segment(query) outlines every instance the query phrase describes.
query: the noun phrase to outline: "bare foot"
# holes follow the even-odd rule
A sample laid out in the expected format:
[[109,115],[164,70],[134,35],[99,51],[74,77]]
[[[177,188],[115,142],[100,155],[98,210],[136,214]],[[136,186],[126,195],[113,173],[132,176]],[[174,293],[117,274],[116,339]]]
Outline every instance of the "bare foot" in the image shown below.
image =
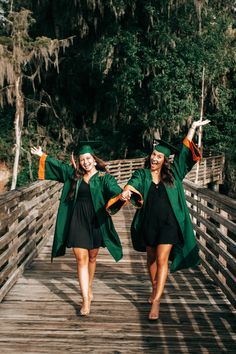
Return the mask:
[[157,320],[159,317],[160,304],[160,300],[153,300],[151,309],[149,315],[149,320]]
[[80,314],[83,316],[88,316],[90,312],[90,300],[88,299],[83,299],[82,306],[80,310]]

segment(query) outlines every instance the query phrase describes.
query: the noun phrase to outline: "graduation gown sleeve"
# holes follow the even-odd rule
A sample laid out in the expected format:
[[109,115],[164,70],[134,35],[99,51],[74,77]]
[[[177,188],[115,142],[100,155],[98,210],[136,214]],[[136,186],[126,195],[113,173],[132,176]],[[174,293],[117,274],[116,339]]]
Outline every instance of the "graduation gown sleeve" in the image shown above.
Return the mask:
[[56,180],[56,181],[64,183],[68,178],[73,176],[75,171],[73,167],[61,161],[48,156],[49,155],[43,154],[40,159],[39,164],[38,175],[38,179],[42,180],[46,179],[47,180]]
[[[139,171],[141,170],[135,170],[129,182],[129,188],[132,192],[132,195],[130,201],[133,205],[133,206],[137,208],[141,208],[143,203],[142,192],[142,183],[138,183],[139,179]],[[120,200],[120,198],[122,190],[121,191],[121,192],[114,197],[108,200],[106,207],[107,212],[111,215],[113,215],[121,209],[121,207],[125,206],[128,202],[129,201],[124,201]]]
[[145,170],[143,169],[139,169],[135,171],[134,171],[131,177],[127,183],[128,186],[132,193],[130,200],[134,207],[139,208],[141,208],[143,205],[144,199],[143,201],[144,191],[146,186],[144,180],[145,182]]
[[70,224],[71,217],[73,209],[73,201],[67,201],[67,196],[71,187],[75,171],[73,167],[64,163],[45,154],[43,154],[40,159],[39,164],[38,174],[38,178],[42,180],[44,179],[57,181],[63,183],[63,186],[60,199],[60,202],[57,214],[54,235],[51,257],[52,258],[64,255],[66,247],[66,238]]
[[101,231],[104,243],[110,253],[117,262],[123,257],[122,248],[120,240],[118,235],[115,229],[111,216],[107,212],[105,207],[107,203],[110,199],[113,199],[122,192],[122,190],[117,183],[116,179],[108,173],[99,172],[90,179],[90,189],[94,207],[99,226]]
[[175,156],[173,164],[173,168],[175,169],[175,173],[177,174],[179,179],[182,180],[185,176],[192,168],[196,162],[200,161],[202,156],[201,155],[199,148],[195,145],[193,141],[189,141],[187,137],[186,137],[182,143],[182,147],[180,153]]

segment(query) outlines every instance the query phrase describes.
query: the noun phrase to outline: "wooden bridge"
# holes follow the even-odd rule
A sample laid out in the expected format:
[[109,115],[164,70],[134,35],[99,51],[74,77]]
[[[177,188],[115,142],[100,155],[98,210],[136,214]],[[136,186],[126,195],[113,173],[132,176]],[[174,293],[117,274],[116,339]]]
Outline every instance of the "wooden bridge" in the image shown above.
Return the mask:
[[[0,353],[112,353],[116,354],[121,353],[236,353],[235,291],[236,269],[235,265],[236,245],[236,202],[189,180],[185,180],[186,194],[201,252],[202,266],[195,270],[190,269],[174,273],[169,276],[162,302],[159,322],[151,323],[147,319],[150,306],[147,301],[150,290],[144,255],[133,251],[130,241],[129,229],[134,210],[128,206],[113,218],[124,247],[124,258],[116,264],[104,248],[100,252],[94,284],[94,299],[90,316],[84,318],[79,315],[80,301],[79,288],[76,278],[76,265],[70,249],[65,257],[57,258],[51,265],[50,256],[53,228],[61,187],[59,183],[43,181],[0,196],[0,265],[1,269],[0,310]],[[124,183],[133,169],[138,168],[144,161],[139,160],[111,162],[110,167],[120,173],[119,181]],[[218,181],[220,173],[211,173]]]

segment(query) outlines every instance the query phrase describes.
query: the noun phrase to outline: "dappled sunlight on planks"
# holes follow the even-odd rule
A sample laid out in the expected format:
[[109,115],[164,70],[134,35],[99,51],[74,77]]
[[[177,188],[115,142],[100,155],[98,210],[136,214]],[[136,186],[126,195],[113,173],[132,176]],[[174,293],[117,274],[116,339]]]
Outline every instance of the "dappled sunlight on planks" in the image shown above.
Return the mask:
[[134,210],[127,207],[113,218],[124,248],[124,257],[121,262],[115,263],[105,248],[100,250],[94,284],[94,299],[89,317],[80,317],[79,312],[81,300],[78,283],[76,277],[76,265],[71,250],[67,250],[66,256],[57,259],[50,263],[51,239],[34,262],[28,268],[13,287],[0,305],[0,349],[2,353],[106,353],[171,353],[235,353],[235,314],[229,302],[215,283],[201,268],[181,271],[170,275],[168,279],[162,301],[159,321],[152,323],[147,318],[150,307],[147,301],[151,290],[146,265],[145,255],[134,251],[131,246],[129,231],[131,221]]

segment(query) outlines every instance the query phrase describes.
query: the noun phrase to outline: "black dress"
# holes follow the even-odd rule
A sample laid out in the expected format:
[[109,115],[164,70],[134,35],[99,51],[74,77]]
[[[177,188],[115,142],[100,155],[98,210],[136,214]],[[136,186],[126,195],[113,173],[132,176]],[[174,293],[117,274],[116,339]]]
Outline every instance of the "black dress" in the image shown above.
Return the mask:
[[103,242],[92,201],[89,184],[82,180],[78,191],[78,195],[75,207],[73,211],[70,228],[67,241],[67,247],[77,247],[87,249],[91,249],[98,248],[103,246]]
[[180,229],[174,214],[171,207],[165,187],[163,183],[156,184],[152,181],[148,194],[146,204],[144,219],[142,230],[144,239],[146,246],[156,247],[159,244],[176,244],[181,242]]

